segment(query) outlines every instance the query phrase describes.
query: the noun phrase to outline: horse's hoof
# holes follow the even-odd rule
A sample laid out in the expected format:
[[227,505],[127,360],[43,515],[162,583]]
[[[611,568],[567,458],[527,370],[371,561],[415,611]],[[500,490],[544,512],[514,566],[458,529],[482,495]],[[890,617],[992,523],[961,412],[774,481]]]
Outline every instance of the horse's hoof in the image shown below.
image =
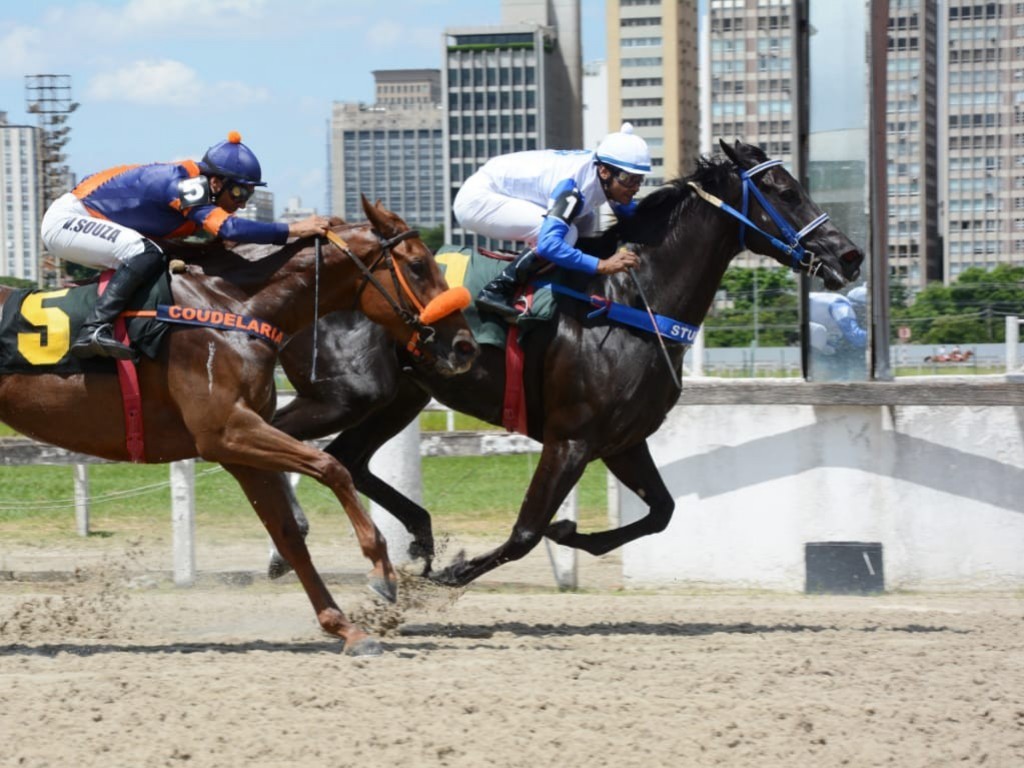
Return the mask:
[[275,552],[271,556],[268,566],[267,575],[270,580],[275,580],[291,572],[293,568],[285,559]]
[[549,525],[546,529],[544,535],[549,539],[559,544],[563,544],[571,537],[576,534],[577,526],[575,522],[568,520],[560,520]]
[[440,586],[455,588],[463,586],[462,580],[456,574],[456,572],[451,565],[443,570],[430,573],[427,577],[431,582]]
[[373,637],[368,636],[345,645],[344,654],[350,656],[383,656],[384,650],[380,643]]
[[397,603],[397,580],[390,580],[380,577],[371,576],[368,581],[368,585],[372,592],[391,603]]

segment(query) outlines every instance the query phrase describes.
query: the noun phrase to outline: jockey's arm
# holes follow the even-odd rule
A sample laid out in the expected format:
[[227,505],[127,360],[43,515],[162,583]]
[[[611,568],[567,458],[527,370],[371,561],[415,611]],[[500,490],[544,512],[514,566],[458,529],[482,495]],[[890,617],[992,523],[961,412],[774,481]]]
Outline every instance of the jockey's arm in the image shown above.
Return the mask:
[[543,220],[535,250],[539,256],[561,267],[593,274],[597,272],[599,260],[595,257],[584,253],[567,242],[566,237],[573,221],[585,205],[583,195],[572,179],[566,179],[559,183],[552,193],[548,209]]
[[844,300],[835,300],[829,309],[831,315],[845,340],[858,348],[865,348],[867,344],[867,332],[861,328],[857,320],[855,311],[849,302]]
[[566,179],[558,185],[552,194],[552,199],[542,225],[535,250],[537,254],[561,267],[593,274],[613,274],[638,265],[638,257],[631,251],[621,250],[603,261],[583,252],[566,242],[566,236],[573,221],[582,209],[584,202],[582,194],[572,179]]
[[259,222],[246,219],[230,214],[219,206],[206,205],[188,209],[187,216],[201,226],[202,229],[211,235],[226,240],[241,243],[274,244],[282,245],[286,243],[290,233],[288,224]]

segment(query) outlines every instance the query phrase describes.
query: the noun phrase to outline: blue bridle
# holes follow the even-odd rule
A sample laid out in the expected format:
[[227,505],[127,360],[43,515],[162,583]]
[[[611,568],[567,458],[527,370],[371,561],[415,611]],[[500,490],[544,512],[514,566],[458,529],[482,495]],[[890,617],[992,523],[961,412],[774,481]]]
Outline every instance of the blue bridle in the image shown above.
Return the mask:
[[[739,236],[740,244],[747,249],[746,232],[748,227],[765,237],[780,253],[789,258],[791,267],[795,270],[805,269],[813,277],[825,263],[803,246],[801,240],[822,224],[829,220],[828,213],[823,213],[798,231],[774,208],[754,182],[755,177],[768,169],[782,164],[782,160],[767,160],[749,169],[737,168],[742,184],[742,211],[737,210],[723,201],[707,192],[694,182],[688,183],[701,197],[740,221]],[[778,237],[763,230],[748,217],[749,199],[752,193],[762,208],[780,230]]]

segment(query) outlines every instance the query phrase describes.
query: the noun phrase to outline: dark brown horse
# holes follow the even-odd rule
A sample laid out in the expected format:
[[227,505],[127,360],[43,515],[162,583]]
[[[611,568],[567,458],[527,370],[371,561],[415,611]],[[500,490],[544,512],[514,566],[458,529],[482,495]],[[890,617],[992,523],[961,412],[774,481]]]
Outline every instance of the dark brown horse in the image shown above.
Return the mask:
[[[556,321],[527,337],[525,371],[530,436],[543,443],[542,454],[508,540],[494,550],[469,560],[458,559],[431,577],[444,584],[463,585],[503,563],[526,555],[545,535],[559,543],[600,555],[636,538],[665,529],[675,506],[649,452],[646,438],[658,428],[680,395],[656,335],[589,317],[592,306],[561,297]],[[618,243],[640,244],[641,263],[634,275],[653,310],[696,327],[703,321],[731,259],[744,247],[821,277],[830,290],[856,278],[864,255],[820,210],[782,166],[768,160],[759,148],[738,143],[724,146],[727,162],[701,161],[694,176],[671,183],[643,199],[634,218],[610,230],[602,242],[588,243],[591,254],[608,255]],[[374,450],[414,419],[432,396],[453,409],[501,425],[506,362],[503,350],[486,345],[469,374],[444,379],[407,361],[379,331],[350,314],[325,316],[320,325],[321,380],[309,382],[310,334],[297,335],[282,355],[282,363],[299,397],[276,414],[274,423],[290,434],[306,439],[343,431],[326,450],[343,461],[353,473],[357,487],[396,516],[414,536],[411,555],[426,557],[428,573],[434,545],[429,513],[372,474],[368,465]],[[646,502],[650,511],[644,518],[618,529],[594,533],[579,533],[574,522],[550,520],[589,462],[601,458],[612,473]],[[584,294],[600,294],[629,306],[641,307],[640,291],[627,274],[594,278],[576,288]],[[673,344],[668,351],[673,371],[679,376],[685,347]],[[280,561],[271,561],[271,573],[280,568]]]
[[[167,336],[156,359],[143,358],[138,365],[146,439],[145,461],[157,463],[197,457],[222,464],[239,482],[273,540],[294,567],[324,630],[343,639],[348,653],[379,653],[377,642],[345,617],[317,572],[293,518],[286,472],[300,472],[329,487],[347,512],[365,557],[372,561],[371,587],[393,600],[397,581],[382,537],[362,507],[348,471],[336,458],[294,439],[269,424],[276,402],[274,373],[278,349],[246,334],[201,327],[176,326]],[[331,227],[337,239],[323,245],[319,266],[313,238],[300,239],[256,261],[228,251],[209,249],[185,273],[172,275],[171,286],[176,305],[211,308],[256,317],[291,335],[313,324],[315,304],[320,314],[355,307],[402,346],[411,341],[420,359],[432,361],[426,367],[441,378],[466,371],[479,350],[460,311],[438,318],[438,306],[450,305],[450,293],[429,249],[397,215],[363,200],[368,223]],[[112,366],[108,372],[61,375],[50,373],[0,375],[0,419],[28,436],[72,450],[120,461],[128,460],[118,379]],[[0,287],[0,303],[12,293]]]

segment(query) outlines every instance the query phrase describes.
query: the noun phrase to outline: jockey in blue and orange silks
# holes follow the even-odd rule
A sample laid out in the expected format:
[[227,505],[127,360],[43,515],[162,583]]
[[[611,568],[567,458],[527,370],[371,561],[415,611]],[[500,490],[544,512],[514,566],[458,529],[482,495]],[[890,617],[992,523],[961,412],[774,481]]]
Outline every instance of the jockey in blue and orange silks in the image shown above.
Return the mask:
[[106,356],[125,360],[133,356],[130,348],[114,340],[111,325],[129,301],[133,293],[162,267],[164,254],[150,238],[172,240],[198,234],[244,243],[285,243],[288,238],[316,234],[325,230],[330,220],[315,215],[291,224],[254,222],[234,215],[249,200],[256,186],[263,186],[259,161],[234,130],[226,140],[212,146],[198,163],[191,161],[120,166],[88,176],[75,189],[55,200],[43,217],[41,232],[44,246],[57,257],[98,269],[117,268],[70,349],[76,357]]

